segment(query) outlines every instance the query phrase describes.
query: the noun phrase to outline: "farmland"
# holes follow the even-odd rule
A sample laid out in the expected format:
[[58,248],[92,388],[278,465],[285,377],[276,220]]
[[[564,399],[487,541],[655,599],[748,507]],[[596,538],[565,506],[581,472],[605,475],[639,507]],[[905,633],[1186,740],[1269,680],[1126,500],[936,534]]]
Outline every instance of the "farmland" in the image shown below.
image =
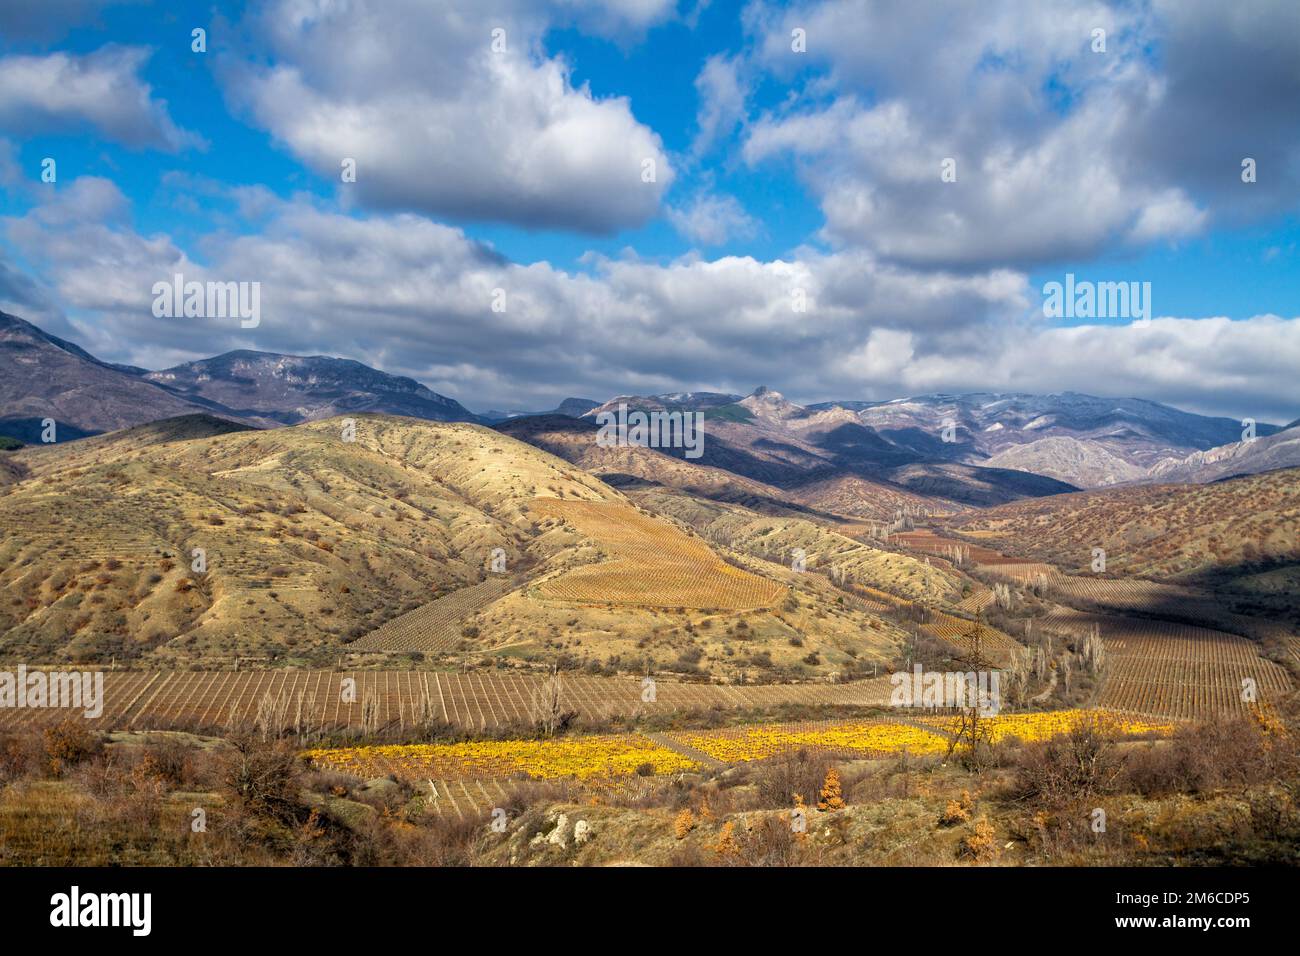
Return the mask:
[[1215,630],[1165,622],[1063,609],[1054,612],[1042,622],[1045,629],[1066,633],[1082,633],[1095,625],[1104,641],[1107,658],[1107,671],[1097,703],[1102,708],[1183,719],[1204,717],[1217,712],[1245,713],[1251,702],[1243,696],[1244,681],[1252,682],[1259,700],[1272,699],[1289,692],[1292,684],[1284,668],[1258,655],[1257,646],[1243,637]]
[[355,650],[397,651],[417,651],[428,654],[450,651],[461,637],[459,624],[464,619],[504,595],[515,586],[513,581],[503,576],[495,576],[475,585],[463,588],[391,620],[365,635],[349,647]]
[[[1289,653],[1289,628],[1284,624],[1234,614],[1210,593],[1186,586],[1139,579],[1060,574],[1053,566],[1030,560],[1006,559],[989,547],[946,538],[928,529],[892,536],[902,545],[928,553],[947,555],[994,576],[1043,585],[1055,600],[1090,608],[1115,608],[1140,615],[1164,614],[1176,620],[1159,620],[1057,606],[1037,622],[1044,631],[1079,640],[1095,630],[1104,644],[1107,664],[1094,704],[1107,709],[1178,719],[1204,718],[1217,713],[1246,713],[1253,698],[1242,689],[1251,688],[1259,700],[1274,699],[1290,691],[1293,685],[1285,669],[1263,656],[1261,643],[1224,630],[1187,623],[1189,619],[1231,628],[1254,637],[1280,638],[1275,645]],[[970,623],[932,610],[924,629],[968,652]],[[976,589],[970,605],[987,606],[987,589]],[[1009,650],[994,637],[983,642],[992,652]]]
[[[876,759],[906,754],[917,757],[946,755],[957,726],[954,718],[922,716],[911,722],[890,717],[755,724],[705,730],[683,730],[661,733],[588,734],[549,739],[482,740],[451,743],[314,748],[303,753],[317,767],[367,779],[390,776],[419,785],[433,784],[433,792],[450,796],[438,809],[459,812],[455,804],[466,803],[479,814],[485,810],[481,797],[499,801],[507,796],[509,786],[524,780],[616,783],[619,778],[661,776],[699,770],[704,763],[716,768],[771,759],[786,754],[814,752],[847,760]],[[1042,741],[1071,730],[1089,717],[1098,717],[1105,732],[1112,737],[1168,736],[1173,725],[1103,711],[1072,710],[991,717],[983,723],[993,743],[1014,738],[1027,742]]]
[[812,750],[853,758],[879,757],[907,752],[913,755],[942,754],[948,749],[945,736],[908,724],[883,718],[863,721],[824,721],[736,727],[719,730],[676,732],[670,735],[674,740],[727,764],[765,759],[783,753],[801,750]]
[[[990,741],[995,743],[1013,738],[1026,742],[1038,742],[1069,732],[1085,720],[1097,719],[1104,732],[1112,736],[1168,735],[1174,729],[1171,724],[1137,719],[1103,709],[1093,710],[1064,710],[1039,713],[1003,714],[987,718],[980,725],[987,730]],[[956,733],[959,725],[955,718],[937,717],[922,717],[917,721],[947,733]]]
[[1154,577],[1172,582],[1256,592],[1263,572],[1300,563],[1300,474],[1294,469],[1280,469],[1205,485],[1141,485],[1026,500],[948,518],[947,526],[1027,559],[1050,563],[1070,573],[1090,567],[1092,547],[1105,549],[1110,569],[1126,576]]
[[569,777],[580,779],[623,776],[645,771],[659,775],[695,769],[697,764],[685,756],[636,734],[574,736],[552,740],[509,740],[473,741],[443,744],[400,745],[308,750],[305,755],[323,767],[366,778],[394,775],[404,779],[425,780],[431,778],[454,779],[508,778],[522,775],[545,779]]
[[[104,679],[104,714],[88,722],[95,726],[122,729],[156,727],[234,727],[269,723],[280,730],[304,732],[362,728],[377,731],[442,724],[468,732],[533,724],[536,716],[532,705],[544,676],[522,673],[407,671],[276,671],[107,672]],[[655,681],[653,700],[646,700],[646,686],[638,679],[563,675],[561,697],[564,708],[592,720],[712,709],[739,710],[799,705],[881,706],[888,702],[890,687],[887,677],[842,684],[818,683],[746,686]],[[48,724],[62,720],[68,712],[50,708],[0,709],[0,730],[27,723]]]
[[772,606],[784,596],[786,590],[778,584],[723,562],[707,545],[665,521],[649,517],[623,503],[535,499],[530,506],[535,514],[558,518],[597,543],[610,559],[565,572],[541,582],[537,589],[544,597],[571,602],[593,602],[658,607],[709,608],[739,610]]
[[999,666],[1006,666],[1012,652],[1021,647],[1016,641],[1007,635],[989,626],[934,610],[928,610],[926,618],[920,625],[921,629],[937,637],[957,649],[960,654],[968,656],[977,655],[986,658]]

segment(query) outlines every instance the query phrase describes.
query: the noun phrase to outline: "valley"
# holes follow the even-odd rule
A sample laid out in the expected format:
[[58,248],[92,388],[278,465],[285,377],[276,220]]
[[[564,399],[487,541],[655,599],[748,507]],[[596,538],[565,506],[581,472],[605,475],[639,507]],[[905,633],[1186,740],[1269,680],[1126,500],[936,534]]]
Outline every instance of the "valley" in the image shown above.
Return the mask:
[[[936,863],[971,857],[976,802],[1010,858],[1042,863],[1063,852],[1065,821],[1032,835],[1005,787],[1069,740],[1113,749],[1151,813],[1171,797],[1145,777],[1156,762],[1209,745],[1289,754],[1299,669],[1300,469],[1285,466],[1199,484],[1192,467],[1288,462],[1291,429],[1265,430],[1257,448],[1218,450],[1229,424],[1135,403],[1064,397],[939,396],[904,402],[796,406],[772,390],[564,401],[556,411],[478,420],[430,393],[340,365],[305,366],[250,352],[159,374],[110,370],[203,408],[85,436],[0,451],[0,666],[103,673],[103,713],[79,719],[58,708],[0,708],[0,741],[28,750],[79,732],[129,761],[174,748],[217,764],[250,747],[290,752],[307,772],[294,799],[351,833],[375,806],[416,831],[511,820],[509,861],[485,843],[458,849],[486,862],[613,862],[610,831],[642,861],[708,865],[753,855],[792,802],[903,842],[905,828],[925,833]],[[705,454],[597,441],[596,413],[617,406],[702,415]],[[931,675],[998,674],[997,713],[981,718],[962,704],[897,701],[896,680],[916,669]],[[1107,849],[1114,860],[1152,860],[1177,852],[1177,842],[1133,818],[1134,841]],[[803,860],[835,860],[834,838],[781,850]],[[600,849],[578,851],[577,820],[606,832]],[[900,817],[883,832],[865,821],[883,799]],[[0,833],[21,848],[28,830],[11,826],[0,798]],[[1069,855],[1093,852],[1069,837]]]

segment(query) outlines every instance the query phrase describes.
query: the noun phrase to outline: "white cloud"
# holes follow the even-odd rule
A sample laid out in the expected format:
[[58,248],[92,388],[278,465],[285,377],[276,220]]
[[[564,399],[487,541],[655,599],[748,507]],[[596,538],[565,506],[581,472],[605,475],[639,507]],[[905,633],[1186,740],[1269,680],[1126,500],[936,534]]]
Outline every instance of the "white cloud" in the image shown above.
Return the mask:
[[13,55],[0,58],[0,129],[23,135],[51,132],[76,132],[89,126],[105,137],[132,147],[149,147],[173,151],[186,147],[203,145],[202,138],[178,128],[170,119],[165,101],[154,98],[151,87],[138,76],[150,52],[138,47],[108,46],[86,55],[57,52],[46,55]]
[[696,196],[684,206],[671,208],[668,213],[670,221],[679,233],[696,243],[707,246],[720,245],[733,238],[748,238],[756,234],[759,224],[748,215],[741,204],[732,196],[705,193]]
[[[595,98],[587,88],[573,86],[565,62],[541,53],[540,41],[550,18],[571,12],[512,2],[478,4],[472,13],[412,0],[379,4],[365,0],[339,5],[282,0],[259,14],[253,31],[263,36],[275,62],[264,68],[249,60],[223,64],[225,84],[258,121],[320,175],[338,183],[343,159],[356,160],[356,182],[340,188],[370,207],[419,211],[457,219],[502,221],[530,227],[557,227],[599,233],[641,224],[655,215],[675,175],[658,135],[635,119],[626,98]],[[642,26],[665,14],[665,3],[628,3],[601,6],[606,16]],[[496,29],[504,30],[504,53],[491,48]],[[654,181],[645,182],[646,161],[654,164]]]
[[697,155],[705,152],[719,139],[728,135],[744,120],[747,94],[746,82],[740,76],[741,63],[738,59],[719,54],[708,58],[696,78],[695,83],[699,104],[697,119],[698,131],[691,150]]
[[[744,16],[753,46],[748,59],[793,88],[791,97],[748,124],[743,156],[752,164],[791,156],[823,209],[826,239],[918,267],[980,269],[1091,257],[1116,246],[1182,239],[1222,220],[1242,220],[1294,211],[1300,190],[1300,72],[1300,8],[1288,0],[1264,0],[1248,9],[1221,4],[1164,0],[1117,5],[1090,0],[995,0],[989,3],[944,5],[942,17],[923,5],[905,7],[879,0],[812,1],[790,7],[758,2]],[[1238,174],[1243,156],[1256,157],[1272,171],[1270,181],[1244,189]],[[797,25],[807,31],[807,54],[790,52],[790,30]],[[941,181],[941,162],[956,160],[957,182]],[[1106,52],[1092,51],[1092,30],[1106,30]]]
[[[77,180],[45,205],[0,223],[13,247],[37,264],[46,286],[72,314],[74,338],[104,358],[155,367],[235,348],[343,355],[417,379],[474,407],[542,407],[570,392],[602,399],[619,393],[701,389],[743,391],[765,382],[799,400],[884,399],[930,391],[1075,391],[1151,398],[1202,411],[1288,421],[1299,415],[1294,370],[1300,362],[1300,320],[1260,315],[1246,320],[1157,318],[1147,326],[1049,327],[1025,275],[1008,269],[974,273],[911,270],[857,249],[826,253],[800,249],[792,260],[684,257],[670,263],[595,258],[591,273],[562,271],[545,262],[513,264],[453,229],[410,214],[351,217],[307,203],[262,198],[267,223],[261,234],[210,236],[201,262],[167,236],[134,233],[120,193],[103,180]],[[151,315],[151,285],[179,270],[191,279],[262,282],[262,325],[253,331],[222,320],[156,319]],[[505,313],[491,311],[494,288],[507,292]],[[806,292],[807,313],[792,308],[795,289]]]

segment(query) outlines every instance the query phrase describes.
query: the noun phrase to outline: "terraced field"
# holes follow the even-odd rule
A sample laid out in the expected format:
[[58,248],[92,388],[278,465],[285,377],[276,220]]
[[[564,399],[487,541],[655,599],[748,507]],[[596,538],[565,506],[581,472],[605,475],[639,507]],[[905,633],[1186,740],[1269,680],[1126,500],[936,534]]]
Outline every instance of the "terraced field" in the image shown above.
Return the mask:
[[[251,726],[260,717],[274,728],[302,731],[368,727],[373,730],[416,727],[436,720],[467,731],[532,724],[532,707],[542,675],[487,672],[277,670],[271,671],[108,672],[104,676],[104,713],[88,722],[103,729]],[[644,701],[641,680],[562,674],[561,700],[564,708],[592,719],[720,708],[738,710],[793,705],[886,706],[892,689],[886,677],[842,684],[820,683],[738,686],[656,681],[653,701]],[[73,712],[52,708],[0,709],[0,729],[60,722]],[[345,697],[344,690],[351,685],[356,690]]]
[[666,521],[653,519],[620,502],[605,502],[534,499],[530,509],[539,516],[559,518],[599,545],[611,558],[599,563],[570,570],[542,582],[537,589],[543,597],[571,602],[631,605],[643,607],[742,610],[771,607],[787,594],[783,586],[722,561],[704,542],[685,533]]
[[452,650],[461,637],[459,625],[461,621],[506,594],[516,586],[516,582],[506,576],[493,576],[478,584],[456,590],[452,593],[390,620],[349,645],[349,649],[367,651],[418,651],[428,654],[443,653]]
[[973,589],[971,594],[956,604],[956,608],[970,614],[977,614],[985,610],[994,603],[995,598],[992,590],[981,585]]
[[1012,580],[1025,581],[1044,575],[1054,577],[1059,573],[1052,565],[1041,562],[1010,557],[984,546],[941,536],[927,528],[890,535],[889,541],[902,547],[951,561],[955,561],[964,566],[973,566],[982,571]]
[[[920,628],[956,648],[960,653],[971,656],[975,651],[977,625],[972,621],[930,609],[928,620],[921,624]],[[1006,634],[986,625],[978,625],[980,653],[997,666],[1007,666],[1012,654],[1023,646]]]
[[1064,633],[1083,634],[1096,625],[1106,649],[1106,674],[1097,701],[1098,707],[1182,719],[1202,718],[1218,712],[1246,713],[1249,705],[1242,697],[1243,681],[1252,680],[1262,701],[1290,691],[1290,678],[1282,667],[1259,656],[1255,643],[1233,634],[1199,627],[1060,608],[1043,619],[1043,628]]
[[[948,644],[962,654],[971,655],[974,650],[975,621],[927,608],[925,621],[919,625],[921,630]],[[1005,666],[1009,663],[1010,655],[1022,646],[1010,636],[987,625],[981,625],[981,653],[996,666]],[[874,610],[883,611],[910,606],[911,602],[879,590],[856,585],[854,591],[865,605]],[[992,601],[992,592],[985,589],[986,598],[985,606]]]

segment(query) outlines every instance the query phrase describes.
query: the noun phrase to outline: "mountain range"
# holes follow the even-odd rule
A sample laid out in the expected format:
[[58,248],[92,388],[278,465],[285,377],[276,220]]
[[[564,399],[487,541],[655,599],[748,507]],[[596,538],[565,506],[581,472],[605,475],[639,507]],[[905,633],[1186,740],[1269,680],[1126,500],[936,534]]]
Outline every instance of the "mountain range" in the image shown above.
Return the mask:
[[351,412],[379,412],[442,421],[482,421],[456,401],[433,392],[413,379],[391,375],[351,360],[320,356],[306,357],[242,350],[158,371],[108,363],[16,316],[0,312],[0,434],[39,443],[44,419],[54,419],[59,440],[82,437],[180,415],[204,413],[259,427],[293,424]]
[[[622,395],[603,403],[571,397],[545,412],[489,411],[480,415],[408,377],[389,374],[349,359],[240,350],[155,371],[106,362],[16,316],[0,313],[0,433],[31,444],[40,441],[44,421],[53,418],[64,441],[176,416],[203,413],[261,429],[355,413],[389,414],[436,421],[488,424],[575,461],[591,457],[596,415],[618,409],[700,412],[707,425],[703,456],[693,464],[782,492],[784,503],[817,508],[832,500],[840,513],[851,513],[867,489],[961,505],[985,506],[1074,490],[1140,482],[1200,482],[1300,465],[1300,425],[1256,424],[1254,440],[1243,440],[1243,422],[1195,414],[1150,401],[1079,394],[931,394],[881,402],[835,401],[802,406],[763,386],[746,395],[715,392],[677,392],[648,396]],[[631,469],[637,451],[621,456],[632,472],[662,472],[665,458],[681,456],[681,450],[662,449]]]

